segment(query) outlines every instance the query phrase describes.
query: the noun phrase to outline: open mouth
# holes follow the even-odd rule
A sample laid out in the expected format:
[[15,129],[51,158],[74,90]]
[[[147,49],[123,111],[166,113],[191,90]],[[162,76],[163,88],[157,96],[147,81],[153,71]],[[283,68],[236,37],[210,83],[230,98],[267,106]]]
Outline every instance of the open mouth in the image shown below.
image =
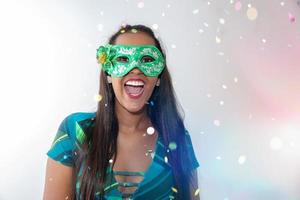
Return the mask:
[[143,81],[139,80],[128,80],[124,85],[125,91],[128,95],[130,97],[135,99],[138,98],[142,95],[144,91],[144,87],[145,83]]

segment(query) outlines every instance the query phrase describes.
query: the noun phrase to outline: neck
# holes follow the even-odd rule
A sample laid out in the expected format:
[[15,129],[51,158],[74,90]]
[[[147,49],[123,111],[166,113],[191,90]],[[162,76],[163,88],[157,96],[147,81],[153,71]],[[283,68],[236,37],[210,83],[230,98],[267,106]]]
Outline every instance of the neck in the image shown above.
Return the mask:
[[120,105],[121,104],[116,103],[115,106],[116,115],[118,120],[119,127],[119,131],[123,133],[133,133],[146,130],[146,128],[150,126],[150,121],[147,115],[146,110],[145,108],[140,111],[136,113],[134,113],[130,112]]

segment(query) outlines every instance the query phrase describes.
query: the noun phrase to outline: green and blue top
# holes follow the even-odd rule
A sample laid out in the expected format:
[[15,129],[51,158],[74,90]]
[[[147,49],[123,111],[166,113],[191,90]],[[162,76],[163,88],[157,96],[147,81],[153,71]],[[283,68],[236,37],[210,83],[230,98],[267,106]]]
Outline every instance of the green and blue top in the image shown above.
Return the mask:
[[[106,182],[104,192],[105,199],[110,200],[119,200],[126,199],[143,200],[147,199],[158,200],[165,200],[174,199],[174,185],[172,171],[172,167],[167,160],[167,149],[164,144],[162,136],[159,134],[158,138],[156,141],[155,149],[152,161],[150,165],[146,171],[142,172],[114,171],[111,165],[108,168],[106,172],[113,176],[107,176],[112,178]],[[69,115],[62,121],[58,129],[54,140],[50,149],[47,153],[49,157],[66,166],[75,167],[75,162],[76,152],[85,135],[84,130],[88,127],[94,125],[94,120],[96,116],[96,112],[77,112]],[[193,161],[191,170],[198,168],[199,164],[196,158],[189,133],[186,131],[186,138],[188,143],[189,153]],[[145,177],[139,183],[133,182],[118,182],[114,177],[114,175],[127,176],[140,176]],[[134,187],[137,189],[132,193],[123,193],[118,190],[119,186],[130,187]],[[80,179],[81,173],[79,172],[76,185],[77,191],[77,200],[79,200]],[[98,198],[99,191],[94,195]]]

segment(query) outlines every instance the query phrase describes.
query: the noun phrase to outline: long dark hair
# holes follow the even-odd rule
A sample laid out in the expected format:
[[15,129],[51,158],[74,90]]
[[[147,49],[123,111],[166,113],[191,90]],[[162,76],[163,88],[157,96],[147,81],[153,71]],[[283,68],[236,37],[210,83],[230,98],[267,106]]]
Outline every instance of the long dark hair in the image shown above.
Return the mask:
[[[100,199],[104,199],[104,187],[106,180],[110,177],[106,174],[110,159],[117,153],[118,122],[114,108],[115,101],[115,97],[112,85],[107,83],[107,74],[101,70],[100,79],[100,88],[99,92],[102,96],[102,100],[98,102],[98,107],[95,120],[95,126],[91,129],[86,131],[86,139],[83,143],[77,158],[74,177],[79,173],[81,164],[86,163],[82,170],[82,175],[80,181],[80,199],[93,200],[95,192],[100,192]],[[186,200],[191,198],[190,194],[191,172],[189,171],[191,164],[191,160],[187,155],[187,145],[184,138],[186,132],[183,122],[183,111],[178,103],[177,103],[169,71],[166,65],[160,76],[160,86],[155,88],[149,101],[155,106],[147,105],[147,113],[154,127],[162,136],[165,146],[171,142],[176,142],[177,146],[176,150],[170,151],[168,161],[171,165],[175,184],[174,186],[178,191],[175,195],[175,199],[181,199]],[[165,54],[158,40],[151,29],[143,25],[127,25],[121,27],[115,34],[110,37],[109,43],[113,45],[120,34],[128,32],[135,29],[148,35],[154,39],[156,47],[161,51],[165,58]],[[76,195],[76,177],[73,189],[75,197]]]

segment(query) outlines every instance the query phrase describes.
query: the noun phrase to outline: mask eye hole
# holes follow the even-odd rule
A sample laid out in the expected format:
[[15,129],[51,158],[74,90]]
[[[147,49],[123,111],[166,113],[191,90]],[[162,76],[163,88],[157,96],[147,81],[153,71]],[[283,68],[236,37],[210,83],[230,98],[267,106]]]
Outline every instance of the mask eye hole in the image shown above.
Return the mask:
[[143,56],[141,60],[142,63],[147,63],[155,61],[154,60],[154,58],[150,56],[146,55],[147,56]]
[[124,63],[126,63],[130,60],[125,56],[120,56],[116,58],[116,61]]

